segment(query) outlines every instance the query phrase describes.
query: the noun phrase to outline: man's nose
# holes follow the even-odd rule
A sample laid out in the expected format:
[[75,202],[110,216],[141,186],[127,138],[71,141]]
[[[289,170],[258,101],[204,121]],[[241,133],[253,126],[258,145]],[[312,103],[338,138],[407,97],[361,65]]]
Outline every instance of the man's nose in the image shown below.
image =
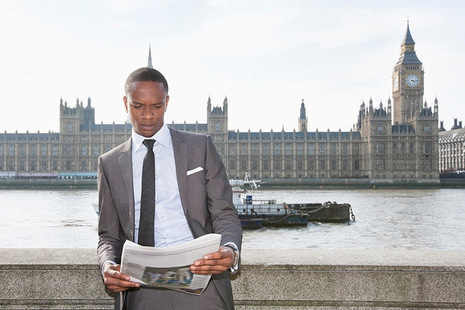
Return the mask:
[[153,112],[151,108],[146,106],[145,108],[144,106],[142,113],[142,117],[148,119],[152,118],[154,114],[153,113]]

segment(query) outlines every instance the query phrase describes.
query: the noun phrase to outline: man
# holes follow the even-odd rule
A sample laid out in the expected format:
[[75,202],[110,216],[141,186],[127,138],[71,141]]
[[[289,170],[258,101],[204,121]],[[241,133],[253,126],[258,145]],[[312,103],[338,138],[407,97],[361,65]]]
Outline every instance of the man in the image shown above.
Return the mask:
[[[99,158],[99,233],[98,256],[105,285],[113,292],[123,292],[121,306],[127,309],[234,309],[229,272],[237,270],[242,237],[240,222],[232,200],[232,191],[226,175],[224,166],[209,136],[178,131],[164,125],[164,116],[169,102],[168,85],[163,75],[153,68],[140,68],[131,73],[126,82],[124,104],[133,127],[132,138]],[[221,233],[221,246],[218,252],[209,254],[194,262],[190,268],[193,273],[212,274],[212,279],[203,293],[197,296],[169,290],[146,288],[130,281],[128,276],[121,273],[119,264],[123,245],[126,240],[139,241],[149,239],[157,247],[168,247],[180,244],[208,233]],[[145,158],[153,151],[155,173],[151,173],[155,189],[154,198],[148,198],[144,181]],[[155,215],[147,234],[145,221],[153,216],[145,216],[147,201],[155,199]],[[152,140],[153,146],[145,140]]]

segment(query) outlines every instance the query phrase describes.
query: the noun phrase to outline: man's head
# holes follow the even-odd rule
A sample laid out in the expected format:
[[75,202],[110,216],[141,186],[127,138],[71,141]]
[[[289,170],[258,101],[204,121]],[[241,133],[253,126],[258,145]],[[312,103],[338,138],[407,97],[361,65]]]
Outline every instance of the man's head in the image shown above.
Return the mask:
[[136,133],[145,137],[151,137],[160,130],[164,123],[164,115],[169,101],[168,90],[168,84],[164,76],[158,71],[152,68],[144,67],[136,70],[129,75],[126,81],[125,88],[126,95],[123,99],[126,110],[129,115],[129,119],[133,126],[133,129]]

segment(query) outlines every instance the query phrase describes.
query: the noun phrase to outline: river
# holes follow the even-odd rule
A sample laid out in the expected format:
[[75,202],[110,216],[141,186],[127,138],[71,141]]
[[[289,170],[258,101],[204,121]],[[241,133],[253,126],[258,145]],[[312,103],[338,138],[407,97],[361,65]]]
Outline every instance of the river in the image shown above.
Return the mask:
[[[273,198],[280,202],[294,203],[334,201],[351,204],[356,220],[345,224],[309,223],[306,227],[294,228],[262,228],[258,230],[244,231],[243,248],[311,249],[430,249],[465,250],[465,189],[432,189],[416,190],[372,189],[358,190],[269,190],[250,192],[259,199]],[[97,203],[97,190],[0,190],[0,209],[2,213],[0,220],[0,248],[95,248],[97,244],[97,217],[90,203]]]

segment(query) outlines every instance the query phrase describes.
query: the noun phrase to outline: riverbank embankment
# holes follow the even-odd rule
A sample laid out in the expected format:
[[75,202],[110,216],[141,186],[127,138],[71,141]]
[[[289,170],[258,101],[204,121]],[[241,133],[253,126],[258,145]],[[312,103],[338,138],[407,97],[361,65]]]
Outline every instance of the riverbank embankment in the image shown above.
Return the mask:
[[[446,188],[465,188],[465,178],[457,179],[449,179],[441,178],[440,180],[432,182],[402,181],[395,182],[385,181],[373,181],[364,178],[356,179],[317,179],[292,178],[288,179],[262,179],[260,185],[261,189],[423,189]],[[5,178],[0,180],[0,189],[58,189],[62,190],[69,189],[97,189],[97,180],[93,179],[25,179]]]
[[[465,251],[430,250],[426,251],[406,250],[318,250],[314,249],[302,250],[252,250],[244,249],[242,255],[242,266],[241,273],[233,277],[232,286],[237,310],[268,309],[418,309],[465,309]],[[0,281],[0,309],[112,309],[113,299],[105,291],[97,265],[95,249],[0,249]]]

